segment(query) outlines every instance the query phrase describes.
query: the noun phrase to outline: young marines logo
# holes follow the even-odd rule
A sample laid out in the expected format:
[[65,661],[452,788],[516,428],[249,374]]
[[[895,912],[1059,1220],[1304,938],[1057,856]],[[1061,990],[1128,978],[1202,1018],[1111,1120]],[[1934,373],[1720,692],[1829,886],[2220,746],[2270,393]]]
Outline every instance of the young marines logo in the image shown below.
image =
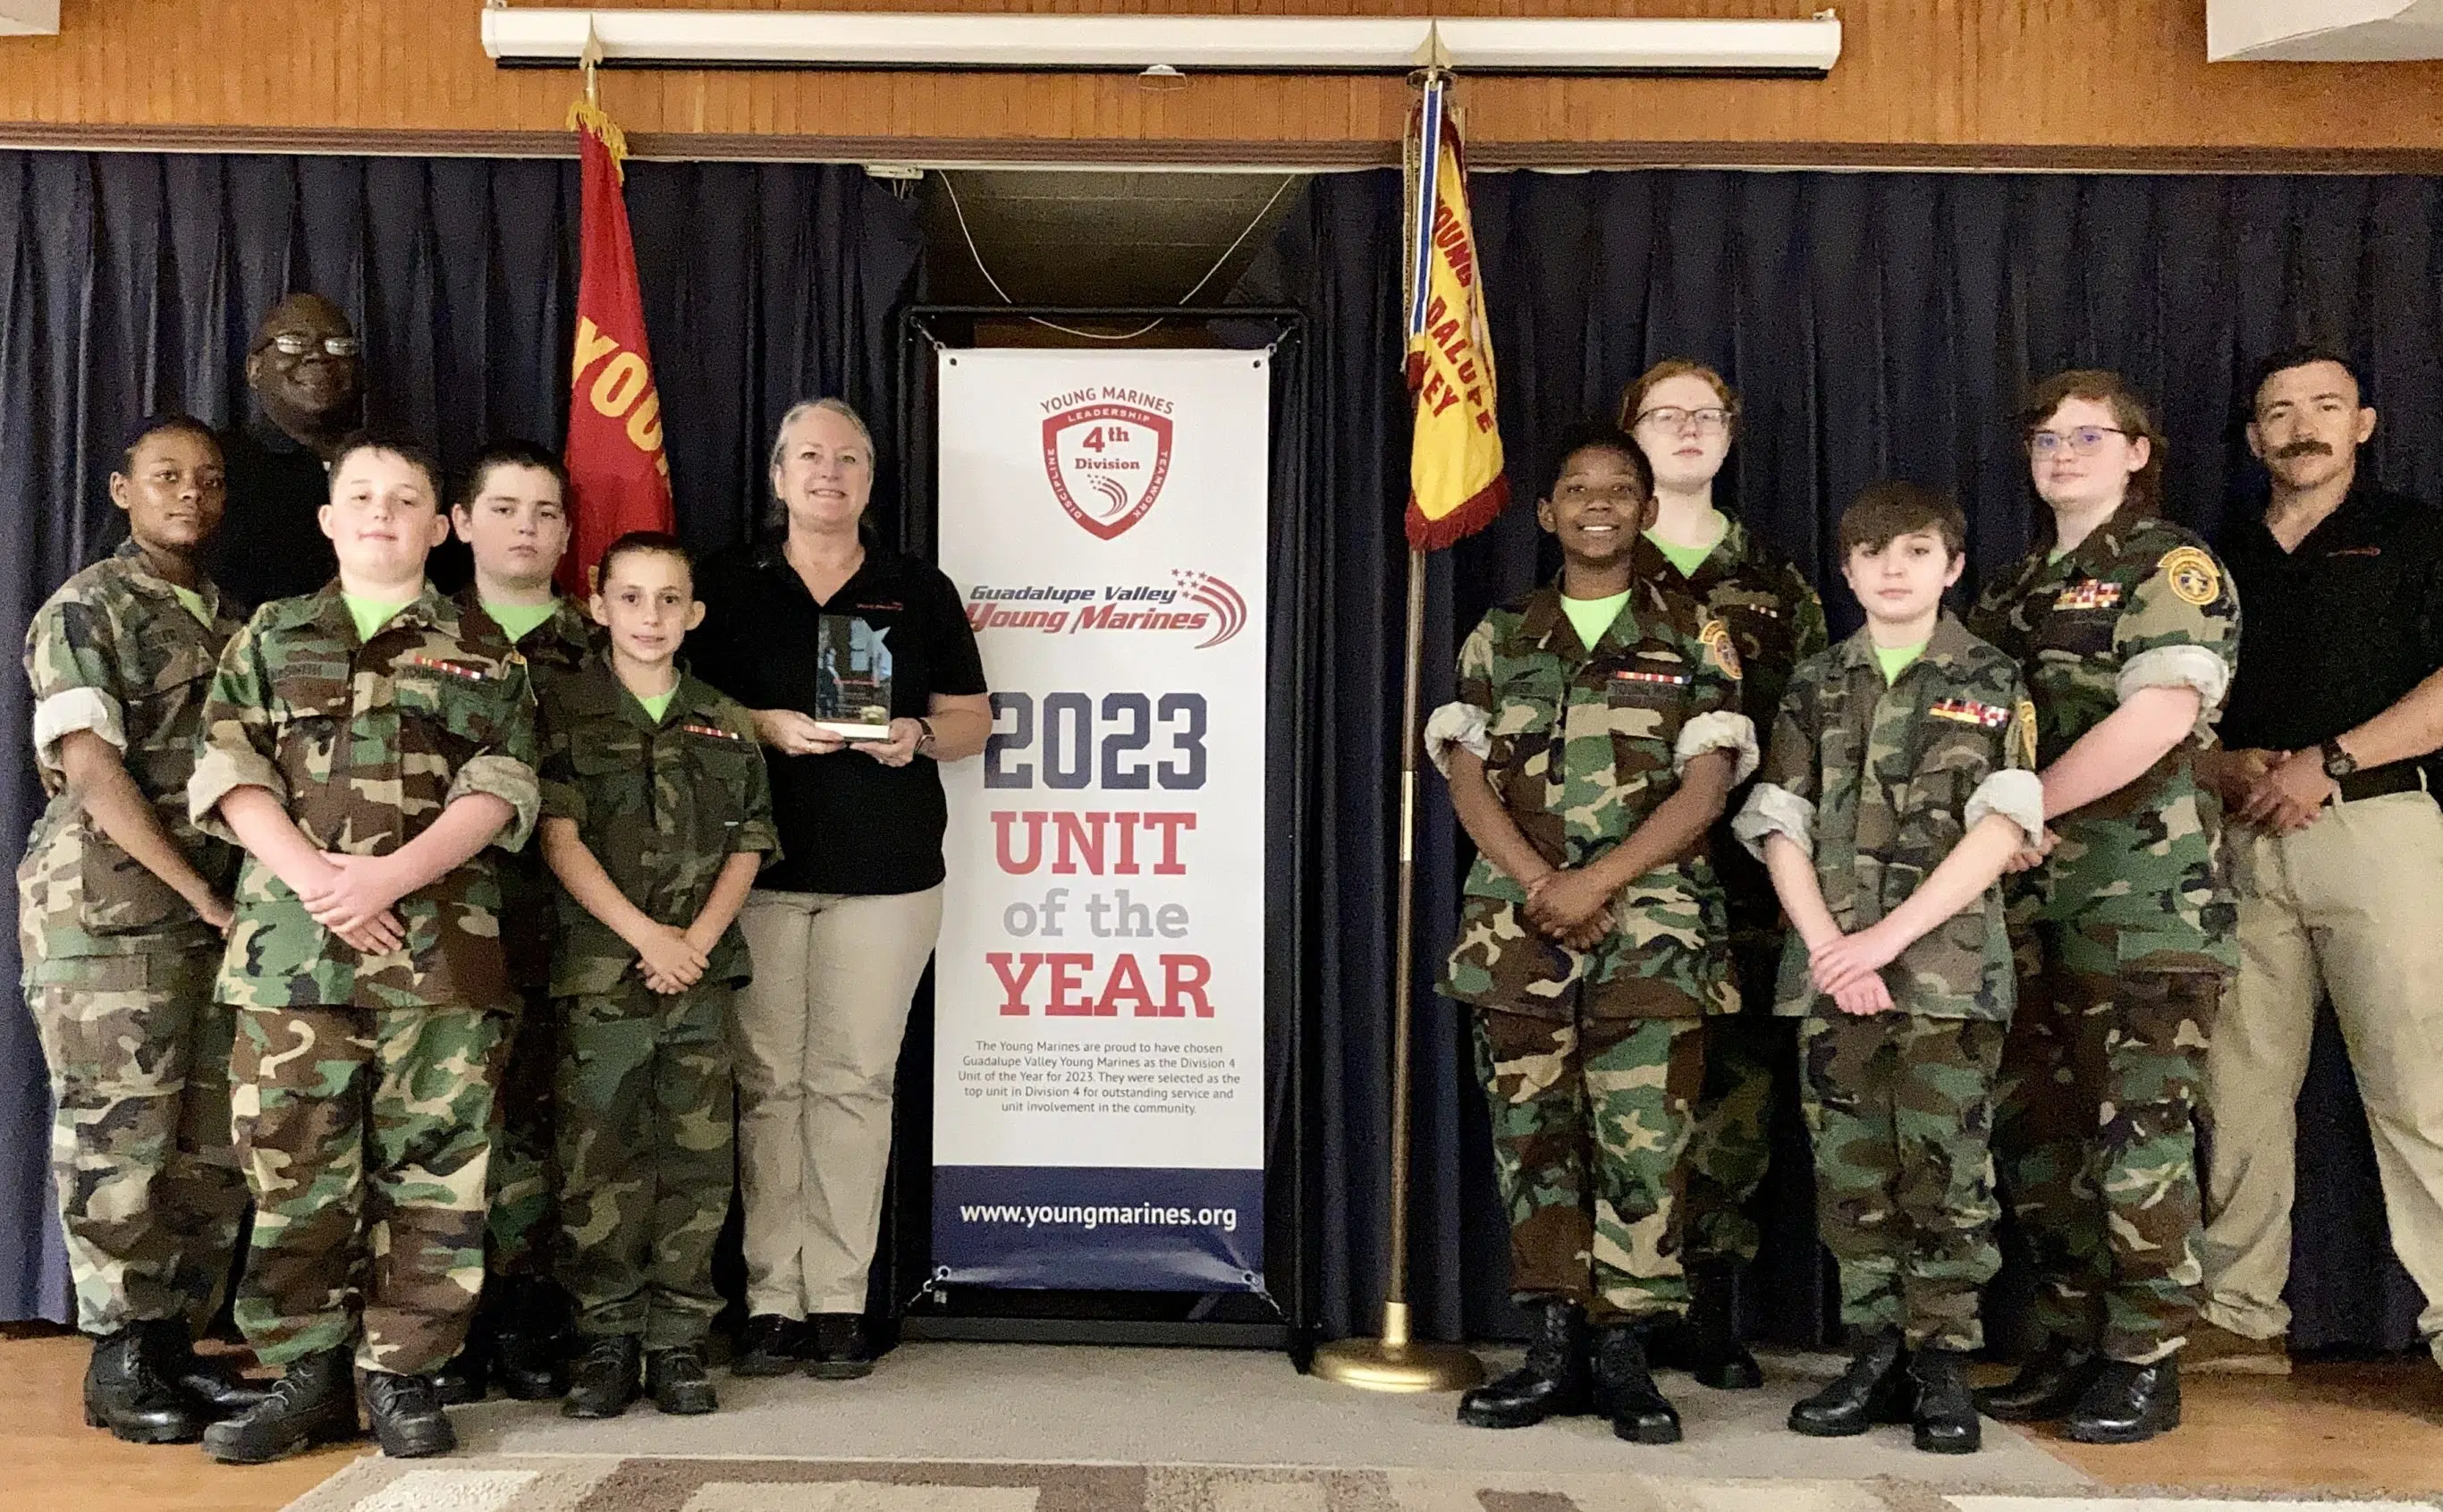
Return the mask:
[[2174,548],[2158,561],[2158,570],[2164,574],[2174,594],[2192,606],[2202,608],[2211,604],[2221,596],[2221,581],[2219,568],[2209,554],[2196,546],[2183,545]]
[[1154,407],[1168,409],[1168,401],[1130,393],[1127,401],[1105,396],[1061,409],[1045,416],[1041,427],[1043,462],[1055,497],[1075,522],[1101,540],[1112,540],[1140,521],[1155,503],[1166,477],[1173,445],[1173,419]]
[[2024,766],[2031,770],[2036,767],[2038,755],[2037,712],[2031,699],[2021,697],[2013,714],[2019,728]]
[[1699,632],[1699,638],[1725,674],[1735,681],[1742,678],[1742,668],[1726,623],[1717,618],[1705,621]]

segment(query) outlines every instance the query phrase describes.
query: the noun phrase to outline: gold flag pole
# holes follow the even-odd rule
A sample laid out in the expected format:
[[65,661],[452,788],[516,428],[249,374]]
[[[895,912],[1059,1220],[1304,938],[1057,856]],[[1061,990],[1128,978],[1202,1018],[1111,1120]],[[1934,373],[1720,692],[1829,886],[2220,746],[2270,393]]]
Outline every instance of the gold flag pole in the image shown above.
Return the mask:
[[[1387,1392],[1451,1391],[1475,1385],[1484,1377],[1480,1361],[1465,1347],[1413,1339],[1407,1299],[1407,1225],[1412,1103],[1411,1041],[1414,932],[1414,854],[1420,693],[1426,576],[1426,553],[1413,547],[1408,556],[1402,710],[1399,737],[1401,770],[1392,992],[1390,1149],[1387,1282],[1380,1338],[1350,1337],[1319,1346],[1310,1367],[1318,1377],[1363,1389]],[[1411,133],[1408,188],[1412,226],[1419,186],[1418,146]],[[1429,39],[1428,69],[1439,70],[1447,61],[1436,30]],[[1430,173],[1435,147],[1425,146],[1422,172]]]

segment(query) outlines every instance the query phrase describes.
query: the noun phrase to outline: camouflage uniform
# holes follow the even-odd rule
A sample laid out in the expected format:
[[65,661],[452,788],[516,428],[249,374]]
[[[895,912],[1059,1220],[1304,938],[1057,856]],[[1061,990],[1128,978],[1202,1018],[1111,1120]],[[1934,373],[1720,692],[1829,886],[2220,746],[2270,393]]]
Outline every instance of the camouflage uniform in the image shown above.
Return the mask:
[[[1679,1252],[1678,1209],[1692,1103],[1702,1079],[1702,1016],[1738,1008],[1725,950],[1724,895],[1702,849],[1635,880],[1614,899],[1615,931],[1586,951],[1573,950],[1535,934],[1524,921],[1525,888],[1480,857],[1468,876],[1457,944],[1438,991],[1476,1008],[1475,1044],[1493,1120],[1497,1177],[1511,1222],[1515,1293],[1523,1299],[1559,1297],[1582,1302],[1597,1321],[1681,1310],[1687,1299]],[[1737,708],[1737,660],[1723,626],[1710,620],[1693,635],[1670,617],[1624,610],[1590,652],[1581,644],[1553,585],[1487,616],[1460,651],[1458,702],[1438,711],[1427,734],[1439,761],[1453,742],[1479,752],[1494,790],[1529,842],[1554,866],[1577,869],[1608,854],[1675,791],[1685,761],[1716,747],[1737,751],[1740,780],[1754,766],[1754,728]]]
[[[569,1254],[563,1273],[583,1335],[641,1335],[649,1351],[700,1344],[721,1304],[711,1275],[712,1247],[726,1216],[733,1184],[733,1081],[726,1038],[734,988],[748,978],[747,948],[734,920],[721,937],[698,984],[668,997],[644,986],[635,950],[563,891],[560,895],[561,935],[550,984],[565,1016],[554,1096],[566,1116],[558,1133]],[[780,853],[765,770],[747,710],[693,677],[683,675],[661,719],[655,720],[599,657],[554,684],[544,705],[543,815],[567,820],[625,896],[660,923],[685,929],[700,914],[728,859],[741,852]]]
[[2214,1006],[2223,979],[2236,968],[2233,904],[2215,874],[2220,805],[2195,772],[2236,661],[2240,614],[2231,578],[2195,536],[2157,519],[2115,517],[2056,563],[2036,552],[2001,575],[1986,592],[1970,625],[2021,663],[2037,710],[2039,763],[2048,766],[2138,689],[2183,685],[2201,692],[2201,712],[2191,735],[2130,785],[2054,822],[2060,843],[2046,866],[2021,876],[2010,903],[2021,980],[2020,1005],[2006,1049],[1993,1143],[2005,1195],[2036,1253],[2038,1319],[2056,1338],[2128,1363],[2150,1364],[2178,1351],[2198,1302],[2200,1233],[2193,1116]]
[[[1690,1260],[1753,1263],[1760,1246],[1762,1230],[1746,1209],[1768,1172],[1776,1080],[1790,1077],[1791,1034],[1769,1014],[1784,932],[1779,905],[1765,871],[1736,840],[1729,829],[1736,797],[1711,837],[1711,853],[1727,893],[1731,956],[1743,1001],[1741,1013],[1706,1022],[1705,1079],[1690,1145],[1684,1217]],[[1649,537],[1640,536],[1632,562],[1642,605],[1687,616],[1692,625],[1716,618],[1727,626],[1742,667],[1742,708],[1759,732],[1770,728],[1794,667],[1826,649],[1829,635],[1819,596],[1794,565],[1733,519],[1723,538],[1692,574],[1682,575]]]
[[[1846,1014],[1811,987],[1808,947],[1792,932],[1784,955],[1775,1012],[1803,1017],[1804,1109],[1814,1144],[1820,1233],[1841,1267],[1844,1322],[1864,1333],[1901,1327],[1911,1346],[1967,1352],[1982,1347],[1978,1290],[1999,1268],[1990,1137],[1995,1079],[2016,992],[2000,885],[1913,944],[1883,974],[1896,1011],[1862,1017]],[[1768,835],[1784,834],[1811,855],[1825,903],[1845,934],[1873,926],[1916,893],[1969,831],[1993,812],[2012,820],[2033,844],[2043,832],[2043,791],[2035,773],[2035,714],[2015,663],[1944,614],[1920,656],[1887,684],[1867,630],[1800,668],[1781,707],[1766,765],[1735,826],[1760,857]]]
[[[496,1128],[489,1171],[488,1268],[491,1275],[549,1276],[554,1265],[558,1186],[550,1090],[558,1060],[558,1024],[551,1007],[549,984],[555,934],[552,887],[538,846],[495,857],[502,896],[502,931],[511,981],[523,1005],[495,1098]],[[538,703],[548,698],[553,681],[581,665],[600,636],[574,598],[560,597],[549,618],[513,644],[525,660]],[[470,636],[504,635],[484,610],[472,583],[455,598]]]
[[163,826],[205,880],[225,893],[235,871],[235,853],[188,824],[183,798],[202,721],[204,687],[222,648],[240,627],[209,581],[198,588],[210,623],[190,612],[132,543],[74,577],[39,609],[28,632],[25,663],[33,691],[35,760],[49,803],[30,833],[19,873],[19,919],[25,987],[49,1066],[54,1104],[52,1168],[82,1330],[101,1337],[138,1321],[182,1317],[198,1331],[215,1307],[246,1199],[230,1138],[227,1072],[230,1016],[213,1002],[209,964],[220,942],[183,897],[116,845],[66,790],[60,744],[69,732],[91,729],[118,749],[138,789],[154,802]]
[[[501,890],[488,850],[394,907],[408,937],[399,950],[367,958],[313,921],[292,891],[255,857],[244,859],[217,993],[238,1010],[231,1095],[240,1157],[259,1211],[236,1318],[262,1359],[279,1365],[354,1342],[368,1370],[430,1373],[456,1353],[480,1289],[492,1096],[517,1002],[501,942]],[[538,806],[532,699],[522,656],[471,635],[455,606],[431,588],[363,642],[335,581],[319,594],[266,604],[224,652],[209,695],[203,747],[189,787],[190,810],[208,832],[229,835],[217,805],[234,788],[258,785],[277,795],[308,840],[326,851],[386,856],[415,838],[459,797],[488,793],[515,810],[494,844],[506,851],[524,844]]]

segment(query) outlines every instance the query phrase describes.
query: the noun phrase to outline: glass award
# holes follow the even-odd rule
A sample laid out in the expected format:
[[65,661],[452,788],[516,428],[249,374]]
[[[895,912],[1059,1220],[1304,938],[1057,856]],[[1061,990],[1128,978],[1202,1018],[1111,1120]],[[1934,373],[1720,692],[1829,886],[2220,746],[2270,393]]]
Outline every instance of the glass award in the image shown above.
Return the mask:
[[826,614],[819,618],[815,721],[826,732],[850,741],[889,739],[891,712],[891,655],[885,641],[887,631],[877,631],[860,617]]

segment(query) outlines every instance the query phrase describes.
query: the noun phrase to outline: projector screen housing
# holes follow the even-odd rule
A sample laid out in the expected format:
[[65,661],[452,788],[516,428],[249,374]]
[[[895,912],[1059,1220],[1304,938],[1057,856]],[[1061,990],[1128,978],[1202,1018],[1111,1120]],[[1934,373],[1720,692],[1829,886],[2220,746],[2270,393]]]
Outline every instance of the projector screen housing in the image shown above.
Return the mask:
[[1839,20],[1746,21],[1591,18],[1576,19],[1102,15],[679,10],[486,8],[481,16],[486,52],[503,66],[576,67],[592,37],[604,66],[1142,72],[1162,65],[1188,72],[1405,73],[1427,60],[1436,27],[1451,66],[1469,72],[1581,74],[1734,74],[1822,78],[1838,59],[1842,41]]

